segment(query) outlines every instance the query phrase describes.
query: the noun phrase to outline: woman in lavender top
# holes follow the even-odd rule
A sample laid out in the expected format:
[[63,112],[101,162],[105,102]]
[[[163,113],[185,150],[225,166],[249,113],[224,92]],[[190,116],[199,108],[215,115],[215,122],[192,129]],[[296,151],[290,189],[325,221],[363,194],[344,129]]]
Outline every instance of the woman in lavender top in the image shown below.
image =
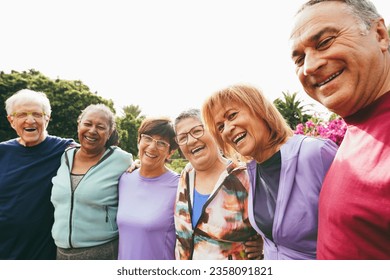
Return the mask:
[[174,249],[175,245],[174,206],[179,175],[166,167],[165,163],[178,147],[175,141],[175,134],[172,122],[167,118],[149,118],[144,120],[138,131],[139,156],[141,167],[130,173],[124,173],[119,182],[119,204],[117,216],[117,222],[119,230],[119,250],[118,259],[123,260],[170,260],[175,259]]

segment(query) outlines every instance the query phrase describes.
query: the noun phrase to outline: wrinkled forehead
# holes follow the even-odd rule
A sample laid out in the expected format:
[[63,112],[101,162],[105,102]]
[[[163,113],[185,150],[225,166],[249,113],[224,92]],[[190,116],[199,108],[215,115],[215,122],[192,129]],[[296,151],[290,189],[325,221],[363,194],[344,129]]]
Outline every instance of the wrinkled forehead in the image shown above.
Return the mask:
[[38,102],[33,102],[21,99],[21,100],[16,101],[13,105],[13,106],[12,110],[16,111],[22,109],[27,109],[31,111],[35,110],[36,111],[40,111],[44,109],[42,104]]
[[327,2],[322,2],[305,8],[298,13],[295,17],[293,23],[293,27],[290,34],[290,39],[294,39],[301,36],[303,34],[314,25],[322,25],[328,23],[342,23],[346,17],[353,17],[352,12],[345,3],[337,1],[329,1]]
[[292,50],[292,56],[294,57],[297,49],[301,46],[305,46],[308,44],[312,44],[318,41],[322,35],[328,32],[338,33],[340,31],[348,29],[352,26],[358,26],[358,20],[347,6],[341,2],[333,1],[328,2],[323,2],[306,8],[298,14],[296,15],[293,27],[290,35],[289,42],[290,49]]

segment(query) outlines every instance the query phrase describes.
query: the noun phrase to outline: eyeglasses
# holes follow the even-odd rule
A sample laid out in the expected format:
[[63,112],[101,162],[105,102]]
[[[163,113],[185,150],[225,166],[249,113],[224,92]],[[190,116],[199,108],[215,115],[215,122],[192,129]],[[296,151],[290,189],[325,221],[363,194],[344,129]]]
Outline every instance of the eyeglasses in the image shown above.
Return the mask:
[[30,115],[35,119],[40,119],[44,116],[47,115],[43,112],[14,112],[14,113],[10,115],[19,119],[25,119]]
[[149,145],[153,142],[156,142],[156,145],[157,149],[161,150],[165,150],[169,148],[170,144],[162,140],[157,140],[150,136],[146,134],[141,134],[141,140],[145,143]]
[[204,135],[204,127],[203,125],[200,125],[193,127],[189,132],[176,135],[175,140],[178,145],[184,145],[187,143],[188,139],[188,134],[190,134],[193,138],[198,139]]

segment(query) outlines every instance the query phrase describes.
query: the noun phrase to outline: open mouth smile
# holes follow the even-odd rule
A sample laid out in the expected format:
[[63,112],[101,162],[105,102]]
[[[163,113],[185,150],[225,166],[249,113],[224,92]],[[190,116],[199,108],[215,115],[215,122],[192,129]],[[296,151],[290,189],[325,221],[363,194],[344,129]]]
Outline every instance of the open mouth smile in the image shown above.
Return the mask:
[[247,133],[245,132],[238,134],[235,138],[234,136],[233,143],[237,145],[238,143],[246,137]]
[[92,142],[96,142],[97,140],[97,139],[86,136],[84,137],[87,141]]
[[328,83],[340,75],[343,71],[342,69],[341,71],[339,71],[335,73],[328,78],[324,81],[320,83],[314,85],[317,87],[320,87]]
[[191,153],[194,154],[198,153],[199,152],[205,148],[205,146],[199,146],[191,150]]
[[37,130],[36,128],[24,128],[25,131],[29,132],[33,132]]

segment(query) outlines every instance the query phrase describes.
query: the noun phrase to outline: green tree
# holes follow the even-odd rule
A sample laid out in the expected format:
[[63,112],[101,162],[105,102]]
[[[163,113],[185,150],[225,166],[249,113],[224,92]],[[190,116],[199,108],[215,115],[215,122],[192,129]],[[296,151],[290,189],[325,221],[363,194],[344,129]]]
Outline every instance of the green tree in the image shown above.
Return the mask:
[[175,158],[177,159],[172,159],[167,165],[170,169],[180,174],[188,162],[189,161],[183,158]]
[[273,103],[285,119],[290,127],[294,130],[297,124],[306,122],[311,116],[305,113],[307,112],[306,106],[312,106],[312,104],[304,105],[302,101],[297,98],[297,92],[291,94],[287,91],[286,93],[282,91],[283,99],[279,98],[275,99]]
[[120,137],[120,142],[119,146],[123,149],[133,154],[134,158],[138,155],[137,136],[138,130],[142,121],[146,117],[141,114],[141,110],[138,105],[130,105],[122,108],[124,113],[124,115],[120,117],[117,117],[117,122],[118,130]]
[[20,72],[13,71],[9,74],[0,71],[0,102],[4,106],[0,110],[0,141],[2,141],[16,137],[15,131],[10,126],[6,119],[7,115],[4,107],[5,100],[19,90],[27,88],[32,90],[45,92],[51,102],[52,110],[51,120],[48,127],[49,134],[61,137],[68,137],[77,140],[77,118],[84,108],[91,104],[104,103],[115,112],[112,101],[104,99],[95,93],[90,92],[89,88],[80,81],[63,80],[58,78],[54,80],[45,76],[32,68],[32,70]]
[[131,115],[135,118],[143,118],[145,117],[141,115],[141,110],[139,106],[137,105],[127,105],[129,106],[124,106],[122,109],[126,115]]

